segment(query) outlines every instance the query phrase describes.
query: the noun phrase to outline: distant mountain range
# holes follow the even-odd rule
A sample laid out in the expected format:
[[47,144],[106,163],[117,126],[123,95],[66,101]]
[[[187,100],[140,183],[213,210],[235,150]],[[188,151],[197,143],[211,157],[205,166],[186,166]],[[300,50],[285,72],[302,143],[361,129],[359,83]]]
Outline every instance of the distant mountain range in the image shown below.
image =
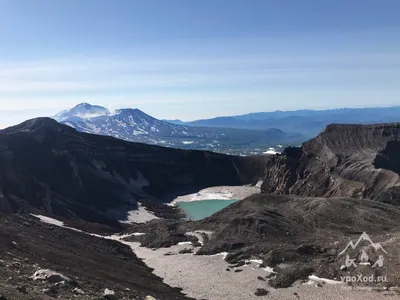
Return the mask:
[[324,110],[308,110],[286,111],[262,112],[226,117],[218,117],[210,119],[205,119],[188,122],[183,122],[179,120],[170,120],[171,123],[190,126],[199,126],[220,127],[241,129],[264,130],[271,128],[276,128],[283,131],[300,133],[307,138],[311,138],[315,136],[328,125],[333,123],[346,124],[368,124],[377,123],[400,122],[400,107],[390,107],[382,108],[376,107],[374,108],[348,108]]
[[120,109],[112,112],[101,106],[92,105],[87,103],[82,103],[69,110],[62,111],[53,118],[59,122],[74,128],[79,131],[89,133],[112,136],[123,140],[153,144],[177,148],[190,149],[210,150],[220,152],[235,154],[260,154],[267,151],[270,148],[277,148],[277,145],[297,144],[305,140],[299,133],[288,133],[276,128],[268,128],[264,130],[244,129],[220,128],[205,126],[198,127],[172,123],[163,120],[159,120],[149,115],[138,109]]

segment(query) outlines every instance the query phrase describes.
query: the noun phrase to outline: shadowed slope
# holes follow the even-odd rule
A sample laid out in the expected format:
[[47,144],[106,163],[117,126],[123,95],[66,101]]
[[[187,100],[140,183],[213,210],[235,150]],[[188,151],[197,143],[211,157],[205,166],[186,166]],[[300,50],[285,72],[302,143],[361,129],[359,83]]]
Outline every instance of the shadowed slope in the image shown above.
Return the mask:
[[128,142],[109,137],[80,133],[69,127],[47,118],[40,118],[27,121],[19,125],[0,131],[0,210],[7,211],[36,210],[69,218],[81,218],[91,222],[106,223],[118,226],[107,214],[107,210],[127,205],[131,209],[135,207],[138,199],[149,199],[157,201],[158,197],[184,189],[197,189],[217,185],[238,185],[255,182],[262,176],[264,157],[237,157],[202,151],[188,151]]

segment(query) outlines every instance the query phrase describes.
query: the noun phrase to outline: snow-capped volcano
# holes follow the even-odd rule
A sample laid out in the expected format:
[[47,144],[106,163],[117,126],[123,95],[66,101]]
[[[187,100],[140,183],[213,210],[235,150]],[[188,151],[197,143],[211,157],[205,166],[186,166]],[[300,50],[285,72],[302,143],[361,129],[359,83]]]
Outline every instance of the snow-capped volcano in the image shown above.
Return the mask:
[[179,148],[210,150],[233,153],[243,153],[243,149],[247,150],[258,149],[262,154],[263,149],[294,139],[298,141],[300,137],[298,134],[290,134],[280,131],[268,130],[264,131],[222,128],[198,127],[175,124],[155,118],[138,109],[119,109],[112,112],[101,106],[91,105],[87,103],[82,103],[69,110],[61,112],[53,118],[58,121],[74,128],[79,131],[89,133],[112,136],[118,138],[130,141],[147,143]]
[[111,135],[124,139],[131,140],[143,140],[142,137],[177,137],[179,136],[184,137],[190,135],[196,135],[196,129],[192,127],[176,125],[163,121],[157,119],[149,115],[138,109],[120,109],[115,111],[112,115],[105,116],[100,118],[95,118],[91,120],[92,124],[101,131],[105,131]]
[[86,103],[82,103],[78,105],[69,110],[65,110],[56,115],[54,118],[60,122],[64,121],[68,119],[75,118],[86,119],[90,119],[101,116],[105,116],[110,115],[110,111],[104,107],[95,105],[93,105]]
[[159,120],[149,115],[138,109],[118,109],[111,113],[108,109],[100,106],[91,105],[87,103],[82,103],[69,110],[61,112],[53,118],[58,121],[74,128],[79,131],[104,135],[108,135],[127,140],[155,144],[160,144],[171,145],[167,138],[176,137],[198,137],[204,135],[198,131],[195,127],[177,125],[167,122]]

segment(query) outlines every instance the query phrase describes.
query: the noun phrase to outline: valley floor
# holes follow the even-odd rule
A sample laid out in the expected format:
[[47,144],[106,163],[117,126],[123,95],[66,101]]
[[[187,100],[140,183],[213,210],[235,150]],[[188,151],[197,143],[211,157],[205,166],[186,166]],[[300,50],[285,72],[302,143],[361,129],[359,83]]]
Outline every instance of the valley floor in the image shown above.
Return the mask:
[[[224,259],[225,253],[208,256],[197,256],[193,254],[199,249],[194,247],[187,241],[168,248],[152,249],[141,247],[139,242],[125,242],[124,238],[134,235],[140,235],[141,233],[123,235],[102,236],[93,234],[88,235],[117,241],[130,247],[137,257],[141,258],[146,265],[154,270],[154,275],[161,277],[164,283],[172,287],[181,288],[183,293],[194,299],[228,299],[232,300],[255,299],[291,299],[324,300],[335,300],[339,299],[358,300],[400,299],[394,292],[386,291],[377,292],[368,290],[354,290],[342,283],[334,284],[326,283],[314,279],[306,284],[297,283],[292,287],[284,289],[273,289],[268,284],[267,278],[271,270],[267,268],[260,267],[260,261],[250,260],[243,266],[230,266]],[[39,217],[43,222],[58,226],[65,227],[62,223],[50,218]],[[266,295],[258,296],[254,293],[260,289],[268,291]],[[178,253],[186,249],[194,253]]]
[[[179,251],[188,247],[187,245],[177,245],[170,248],[162,248],[154,250],[138,246],[134,251],[138,257],[143,259],[146,265],[154,269],[154,274],[162,278],[165,283],[173,287],[183,288],[183,293],[195,299],[228,299],[233,300],[256,299],[264,299],[279,300],[286,299],[325,300],[336,300],[340,299],[353,300],[362,300],[400,299],[400,297],[392,292],[379,292],[367,290],[358,290],[352,289],[344,284],[324,284],[316,286],[317,282],[312,281],[307,284],[297,283],[293,287],[282,289],[274,289],[268,286],[267,282],[258,278],[265,278],[269,273],[263,269],[258,267],[256,262],[236,268],[230,267],[228,263],[223,260],[223,255],[203,256],[198,256],[191,254],[178,254]],[[260,296],[254,295],[258,288],[268,290],[268,295]]]

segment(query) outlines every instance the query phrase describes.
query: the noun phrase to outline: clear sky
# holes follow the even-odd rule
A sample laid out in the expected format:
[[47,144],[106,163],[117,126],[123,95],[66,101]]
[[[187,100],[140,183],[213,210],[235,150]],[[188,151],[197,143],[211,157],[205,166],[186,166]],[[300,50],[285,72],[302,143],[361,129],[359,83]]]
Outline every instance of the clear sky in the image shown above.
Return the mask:
[[32,117],[54,114],[60,110],[71,107],[81,102],[103,105],[110,108],[137,107],[156,117],[188,120],[261,111],[350,107],[400,105],[400,0],[394,0],[217,0],[0,0],[0,128]]

